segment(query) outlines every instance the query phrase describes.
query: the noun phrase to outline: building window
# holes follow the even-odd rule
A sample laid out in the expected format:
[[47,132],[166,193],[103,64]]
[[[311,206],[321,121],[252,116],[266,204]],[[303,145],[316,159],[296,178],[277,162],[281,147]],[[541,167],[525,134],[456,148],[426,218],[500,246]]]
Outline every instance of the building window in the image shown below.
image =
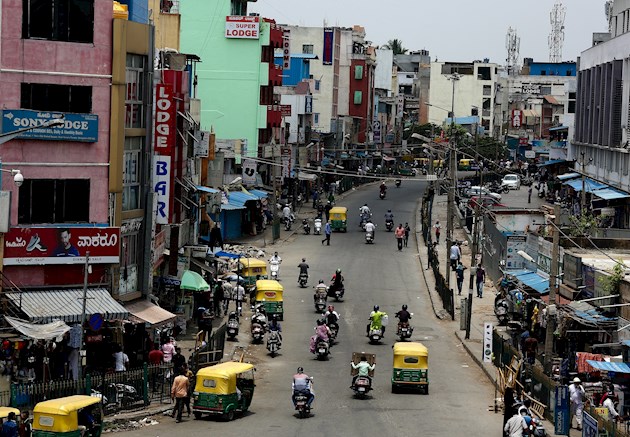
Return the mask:
[[243,16],[247,15],[247,0],[231,0],[231,14],[229,15]]
[[42,111],[51,111],[77,113],[91,113],[92,107],[92,87],[88,86],[59,85],[50,84],[21,83],[21,108]]
[[488,85],[484,85],[483,88],[483,95],[486,96],[491,96],[492,94],[492,86]]
[[552,91],[552,90],[551,86],[542,86],[541,85],[540,90],[541,95],[551,95]]
[[489,67],[478,67],[477,74],[478,81],[479,80],[490,80],[492,79],[491,68]]
[[314,124],[319,124],[319,118],[320,114],[318,113],[314,113],[313,116]]
[[354,79],[359,80],[361,80],[363,77],[363,66],[361,65],[356,65],[354,71]]
[[359,105],[362,103],[362,91],[355,91],[354,94],[354,104]]
[[90,186],[90,179],[25,179],[19,190],[18,203],[18,224],[68,223],[75,222],[89,222]]
[[86,43],[92,43],[94,30],[94,0],[23,0],[22,38],[27,39],[39,39]]
[[123,187],[122,202],[122,207],[123,211],[135,210],[141,208],[141,188],[140,183],[143,171],[142,160],[142,152],[145,137],[126,137],[124,147]]
[[574,114],[576,110],[576,92],[569,92],[569,96],[567,112],[570,113]]
[[321,86],[321,81],[319,80],[315,80],[314,84],[315,90],[315,91],[319,91]]
[[127,86],[126,101],[126,111],[125,128],[144,128],[146,125],[144,110],[145,92],[145,81],[146,75],[145,71],[146,57],[141,55],[128,54],[126,60],[126,82]]
[[302,47],[302,53],[305,54],[313,54],[313,45],[311,44],[303,44]]

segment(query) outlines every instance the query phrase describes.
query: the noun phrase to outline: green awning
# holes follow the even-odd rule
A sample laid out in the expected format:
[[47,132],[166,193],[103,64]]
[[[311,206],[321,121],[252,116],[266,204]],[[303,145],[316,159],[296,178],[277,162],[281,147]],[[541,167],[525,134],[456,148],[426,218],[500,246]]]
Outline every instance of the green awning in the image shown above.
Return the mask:
[[210,287],[206,281],[197,272],[187,270],[183,274],[181,280],[180,289],[195,291],[209,291]]

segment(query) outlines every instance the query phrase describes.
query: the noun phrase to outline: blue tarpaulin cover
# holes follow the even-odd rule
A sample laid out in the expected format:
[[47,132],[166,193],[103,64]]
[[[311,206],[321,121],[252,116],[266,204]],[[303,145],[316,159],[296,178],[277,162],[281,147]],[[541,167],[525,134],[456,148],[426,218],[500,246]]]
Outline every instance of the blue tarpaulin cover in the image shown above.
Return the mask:
[[520,282],[524,285],[529,287],[533,289],[539,293],[543,295],[548,294],[549,290],[549,279],[541,276],[537,273],[529,270],[518,270],[514,271],[510,271],[509,274],[513,276]]
[[604,370],[609,372],[626,373],[630,373],[630,366],[628,363],[622,362],[621,363],[617,362],[598,361],[592,360],[586,360],[588,364],[595,368],[599,370]]

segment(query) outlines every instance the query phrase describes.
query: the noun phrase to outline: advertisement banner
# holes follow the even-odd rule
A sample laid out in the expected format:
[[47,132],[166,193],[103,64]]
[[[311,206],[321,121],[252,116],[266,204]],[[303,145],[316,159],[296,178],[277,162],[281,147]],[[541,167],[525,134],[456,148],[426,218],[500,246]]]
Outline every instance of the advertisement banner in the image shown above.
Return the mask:
[[598,421],[594,417],[583,411],[582,422],[582,437],[598,437]]
[[161,224],[168,224],[170,216],[170,207],[171,175],[171,156],[155,155],[153,157],[153,183],[155,195],[157,199],[156,219],[156,223]]
[[290,70],[291,58],[290,52],[291,48],[290,41],[290,30],[286,29],[283,32],[283,70]]
[[512,127],[521,127],[523,115],[521,110],[512,110]]
[[324,37],[323,48],[322,65],[333,65],[334,43],[334,28],[324,28]]
[[292,164],[291,161],[291,147],[282,147],[281,152],[281,174],[282,178],[287,178],[291,177]]
[[290,117],[292,112],[292,106],[290,105],[278,105],[280,106],[281,116],[284,117]]
[[155,92],[155,122],[154,145],[154,151],[158,154],[163,155],[172,156],[172,150],[175,140],[176,129],[175,124],[175,103],[173,97],[171,85],[157,84]]
[[256,181],[256,161],[249,159],[243,159],[242,164],[242,181],[243,185],[255,185]]
[[377,120],[376,119],[373,123],[373,142],[376,144],[380,144],[382,139],[381,134],[381,122]]
[[210,133],[209,131],[195,131],[194,155],[196,157],[208,157],[209,153]]
[[525,259],[517,253],[520,251],[525,251],[527,247],[526,241],[527,237],[526,235],[508,235],[507,238],[507,245],[506,249],[507,253],[506,258],[506,269],[521,269],[525,268]]
[[21,139],[58,140],[84,142],[98,142],[98,115],[92,114],[84,114],[53,112],[47,112],[19,109],[6,109],[1,111],[2,114],[1,133],[5,134],[22,129],[35,126],[40,126],[52,120],[63,118],[64,124],[60,126],[36,128],[22,133],[16,137]]
[[483,353],[483,363],[492,363],[493,337],[493,324],[489,322],[484,322],[484,330]]
[[120,243],[120,229],[113,227],[26,227],[12,228],[5,234],[4,253],[4,265],[47,265],[70,264],[84,264],[86,252],[90,251],[90,263],[96,264],[101,263],[110,264],[119,263]]
[[570,403],[568,386],[556,386],[555,391],[554,425],[556,435],[563,435],[568,436],[569,432],[571,419],[570,410]]
[[225,38],[242,39],[259,39],[259,16],[226,16],[225,33]]

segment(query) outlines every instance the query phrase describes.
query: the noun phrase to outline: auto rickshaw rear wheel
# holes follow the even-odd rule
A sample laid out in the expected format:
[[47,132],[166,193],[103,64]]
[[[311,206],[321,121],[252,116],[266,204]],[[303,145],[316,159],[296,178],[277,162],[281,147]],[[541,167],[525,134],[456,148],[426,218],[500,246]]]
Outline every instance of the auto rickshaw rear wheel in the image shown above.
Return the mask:
[[232,421],[234,418],[234,411],[233,409],[225,413],[223,417],[224,417],[225,421]]

